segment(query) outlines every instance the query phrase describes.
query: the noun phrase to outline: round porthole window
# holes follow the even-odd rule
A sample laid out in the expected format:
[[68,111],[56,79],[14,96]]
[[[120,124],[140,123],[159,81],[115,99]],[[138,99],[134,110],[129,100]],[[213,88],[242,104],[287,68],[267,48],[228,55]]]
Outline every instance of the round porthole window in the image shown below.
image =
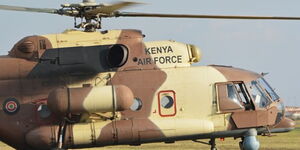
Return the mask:
[[170,96],[163,96],[161,99],[161,105],[162,107],[167,109],[172,107],[174,104],[174,99]]
[[133,111],[137,111],[141,109],[142,107],[142,103],[141,99],[137,98],[134,98],[133,104],[131,105],[130,109]]

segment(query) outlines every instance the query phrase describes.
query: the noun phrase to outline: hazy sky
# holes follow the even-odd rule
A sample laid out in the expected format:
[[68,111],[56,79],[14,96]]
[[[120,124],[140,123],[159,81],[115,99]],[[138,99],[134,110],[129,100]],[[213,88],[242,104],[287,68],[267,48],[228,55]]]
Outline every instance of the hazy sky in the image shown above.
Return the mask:
[[[141,29],[146,36],[145,41],[160,40],[174,40],[197,45],[202,49],[203,59],[198,65],[219,64],[226,65],[230,65],[258,72],[269,72],[266,78],[275,89],[280,96],[285,99],[287,105],[295,105],[300,106],[299,94],[300,77],[299,59],[300,53],[300,21],[272,21],[250,20],[224,20],[202,19],[172,19],[150,18],[114,18],[110,19],[104,19],[103,24],[104,29]],[[279,0],[254,0],[248,1],[232,0],[148,0],[135,0],[148,4],[130,8],[123,11],[130,11],[162,13],[212,14],[231,15],[295,16],[300,16],[300,0],[294,0],[285,1]],[[68,28],[73,28],[73,18],[64,17],[48,14],[27,13],[6,11],[0,11],[1,22],[0,25],[0,54],[4,55],[10,50],[13,44],[25,36],[53,33],[58,33]],[[14,0],[1,0],[0,4],[25,6],[30,7],[53,8],[59,7],[61,3],[71,3],[80,1],[52,0],[24,0],[20,1]],[[104,0],[100,2],[108,3],[113,1]]]

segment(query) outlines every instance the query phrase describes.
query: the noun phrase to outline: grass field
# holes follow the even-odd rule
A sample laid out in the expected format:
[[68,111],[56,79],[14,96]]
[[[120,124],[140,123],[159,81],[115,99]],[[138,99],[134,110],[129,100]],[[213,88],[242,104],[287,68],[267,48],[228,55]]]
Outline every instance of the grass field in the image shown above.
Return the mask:
[[[298,121],[297,124],[297,128],[291,132],[278,134],[271,137],[264,137],[260,136],[258,137],[260,142],[261,146],[260,150],[299,150],[300,148],[300,121]],[[205,145],[197,143],[190,141],[181,141],[173,144],[156,143],[152,144],[144,144],[140,146],[112,146],[100,148],[82,149],[80,150],[151,150],[155,149],[170,150],[181,150],[183,149],[188,150],[203,149],[207,149],[211,148],[207,145]],[[228,138],[223,141],[217,140],[217,145],[218,149],[225,150],[239,150],[239,145],[238,147],[239,139],[235,140],[232,138]],[[14,150],[2,143],[0,145],[0,150]]]

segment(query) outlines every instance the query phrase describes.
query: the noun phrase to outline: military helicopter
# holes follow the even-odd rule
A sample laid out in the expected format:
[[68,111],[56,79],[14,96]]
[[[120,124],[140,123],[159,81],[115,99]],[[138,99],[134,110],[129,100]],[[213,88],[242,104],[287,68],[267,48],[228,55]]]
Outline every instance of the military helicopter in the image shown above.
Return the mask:
[[204,66],[191,66],[201,60],[201,52],[197,46],[173,41],[160,41],[144,42],[142,32],[138,30],[101,30],[101,19],[108,17],[163,17],[186,18],[245,19],[271,19],[300,20],[296,17],[229,16],[209,15],[159,14],[119,12],[123,8],[138,4],[134,2],[121,2],[110,5],[99,4],[92,0],[83,0],[83,3],[69,4],[63,4],[61,9],[42,9],[0,5],[0,9],[57,14],[81,19],[79,24],[75,22],[75,28],[83,28],[83,30],[68,30],[62,33],[26,37],[16,43],[7,56],[0,56],[1,67],[0,80],[1,91],[0,96],[0,102],[2,106],[0,113],[0,140],[19,150],[56,150],[107,146],[112,145],[139,145],[144,143],[161,142],[171,143],[180,140],[191,140],[201,143],[200,139],[210,139],[211,150],[216,150],[215,139],[228,137],[241,138],[240,146],[241,150],[258,150],[259,144],[255,136],[275,133],[288,132],[294,128],[294,122],[284,117],[284,108],[283,101],[267,82],[261,74],[229,66],[214,65]]

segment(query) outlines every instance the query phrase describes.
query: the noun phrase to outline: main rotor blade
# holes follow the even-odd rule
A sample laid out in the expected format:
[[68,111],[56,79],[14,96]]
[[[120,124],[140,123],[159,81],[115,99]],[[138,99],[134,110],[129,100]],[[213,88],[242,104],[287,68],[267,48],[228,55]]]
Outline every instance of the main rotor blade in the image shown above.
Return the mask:
[[41,8],[32,8],[24,7],[12,6],[4,5],[0,5],[0,9],[4,10],[19,11],[34,12],[45,13],[58,14],[58,10],[57,9]]
[[285,17],[267,16],[236,16],[218,15],[198,15],[180,14],[159,14],[145,13],[127,12],[116,12],[115,16],[118,17],[154,17],[173,18],[198,18],[217,19],[252,19],[271,20],[300,20],[300,17]]
[[86,13],[90,15],[105,14],[111,14],[118,10],[123,9],[123,8],[135,5],[141,4],[142,3],[132,2],[120,2],[107,6],[102,6],[87,12]]

